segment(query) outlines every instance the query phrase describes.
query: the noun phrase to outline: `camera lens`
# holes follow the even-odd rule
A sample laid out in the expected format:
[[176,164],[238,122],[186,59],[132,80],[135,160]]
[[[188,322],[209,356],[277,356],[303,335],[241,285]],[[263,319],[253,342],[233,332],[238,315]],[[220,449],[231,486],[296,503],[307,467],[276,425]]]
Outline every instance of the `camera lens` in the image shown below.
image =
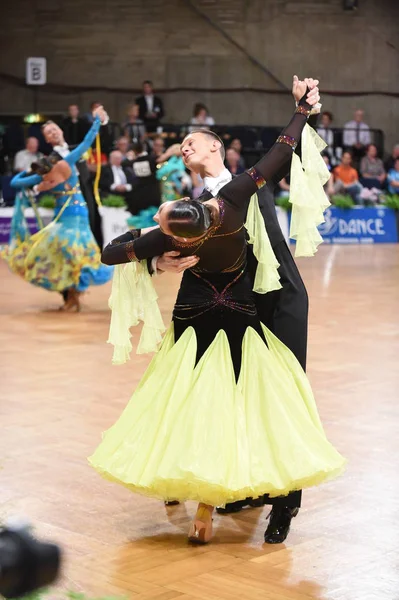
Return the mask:
[[25,529],[20,530],[4,529],[0,531],[0,595],[9,598],[16,598],[53,583],[57,577],[59,570],[61,558],[60,548],[52,544],[39,542]]

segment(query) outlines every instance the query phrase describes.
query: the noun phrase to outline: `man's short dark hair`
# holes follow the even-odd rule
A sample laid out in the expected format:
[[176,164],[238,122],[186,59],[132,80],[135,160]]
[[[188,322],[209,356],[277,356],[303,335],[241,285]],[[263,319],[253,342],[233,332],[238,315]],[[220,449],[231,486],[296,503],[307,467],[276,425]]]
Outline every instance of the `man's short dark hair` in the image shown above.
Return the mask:
[[132,145],[132,149],[135,154],[137,155],[141,154],[144,150],[144,146],[142,142],[138,141]]
[[47,120],[43,125],[42,123],[41,130],[42,131],[44,131],[45,127],[49,126],[50,125],[55,124],[56,126],[56,123],[52,120]]
[[224,144],[221,138],[214,132],[208,129],[200,128],[191,131],[189,135],[193,134],[198,133],[205,135],[209,138],[211,138],[220,142],[221,146],[220,147],[220,152],[223,162],[225,159],[225,154],[226,156],[225,148]]
[[325,111],[321,114],[323,115],[321,116],[326,115],[332,123],[333,120],[333,114],[329,111]]
[[143,81],[143,85],[146,84],[151,85],[151,87],[153,86],[153,82],[150,80],[145,80]]

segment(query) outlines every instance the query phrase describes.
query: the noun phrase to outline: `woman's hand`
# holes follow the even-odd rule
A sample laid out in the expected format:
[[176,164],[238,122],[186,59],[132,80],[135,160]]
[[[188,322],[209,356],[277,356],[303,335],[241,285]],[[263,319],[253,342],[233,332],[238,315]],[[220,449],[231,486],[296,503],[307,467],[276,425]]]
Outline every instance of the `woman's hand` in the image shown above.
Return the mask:
[[301,100],[301,98],[305,95],[308,88],[310,88],[306,98],[307,103],[312,106],[316,105],[320,99],[318,84],[319,84],[319,80],[311,78],[306,78],[303,80],[299,80],[295,74],[293,80],[292,93],[297,103]]
[[99,106],[92,113],[94,118],[99,117],[100,120],[102,124],[106,123],[108,120],[108,116],[106,112],[103,107],[104,106]]

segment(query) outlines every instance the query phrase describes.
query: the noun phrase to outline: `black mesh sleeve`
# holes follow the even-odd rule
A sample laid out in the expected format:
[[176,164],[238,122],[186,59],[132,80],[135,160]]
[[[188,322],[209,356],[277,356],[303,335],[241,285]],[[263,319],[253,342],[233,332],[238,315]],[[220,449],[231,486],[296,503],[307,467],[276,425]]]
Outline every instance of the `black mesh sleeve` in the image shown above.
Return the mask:
[[102,253],[101,259],[104,264],[111,265],[121,264],[137,260],[138,261],[160,255],[166,251],[166,243],[167,237],[162,233],[160,229],[155,229],[143,235],[137,234],[138,230],[132,230],[118,237],[105,247]]
[[[280,176],[282,169],[286,171],[289,166],[292,156],[293,150],[297,145],[300,139],[302,131],[307,121],[307,116],[301,113],[295,112],[290,122],[280,135],[277,141],[265,156],[253,167],[241,175],[233,179],[230,183],[223,187],[219,194],[232,205],[241,210],[246,210],[251,196],[269,180],[273,180],[276,175]],[[305,102],[306,94],[301,100],[299,105],[310,111],[312,107]],[[285,140],[283,143],[281,139]]]
[[[292,152],[287,158],[287,160],[268,182],[272,182],[273,189],[281,180],[289,175],[291,167],[292,157]],[[314,129],[316,128],[318,117],[317,113],[316,115],[311,115],[308,120],[308,125]],[[301,137],[295,150],[295,154],[297,154],[301,159]]]

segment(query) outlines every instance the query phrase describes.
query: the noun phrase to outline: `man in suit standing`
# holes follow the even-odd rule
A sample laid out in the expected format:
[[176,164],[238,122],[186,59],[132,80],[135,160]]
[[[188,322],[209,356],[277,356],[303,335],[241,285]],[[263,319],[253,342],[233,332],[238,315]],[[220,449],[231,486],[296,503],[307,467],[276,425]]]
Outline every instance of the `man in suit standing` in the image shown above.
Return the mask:
[[157,178],[157,164],[155,158],[148,154],[141,142],[136,142],[133,146],[130,158],[123,163],[130,165],[134,179],[133,180],[133,188],[128,200],[128,205],[130,212],[134,215],[150,207],[159,206],[161,201],[160,183]]
[[133,185],[133,174],[130,168],[122,165],[123,159],[124,158],[122,154],[119,150],[114,150],[109,157],[109,164],[102,169],[100,181],[100,187],[103,192],[119,195],[124,198],[127,205],[129,204],[129,198]]
[[75,146],[82,142],[86,134],[90,128],[89,124],[86,119],[79,116],[79,108],[75,103],[68,106],[68,116],[62,121],[61,125],[64,135],[65,140],[68,145]]
[[143,82],[143,95],[137,98],[136,99],[136,103],[139,107],[139,117],[144,123],[149,134],[155,132],[160,123],[160,120],[163,118],[164,114],[163,102],[159,97],[154,95],[152,82],[148,80]]

